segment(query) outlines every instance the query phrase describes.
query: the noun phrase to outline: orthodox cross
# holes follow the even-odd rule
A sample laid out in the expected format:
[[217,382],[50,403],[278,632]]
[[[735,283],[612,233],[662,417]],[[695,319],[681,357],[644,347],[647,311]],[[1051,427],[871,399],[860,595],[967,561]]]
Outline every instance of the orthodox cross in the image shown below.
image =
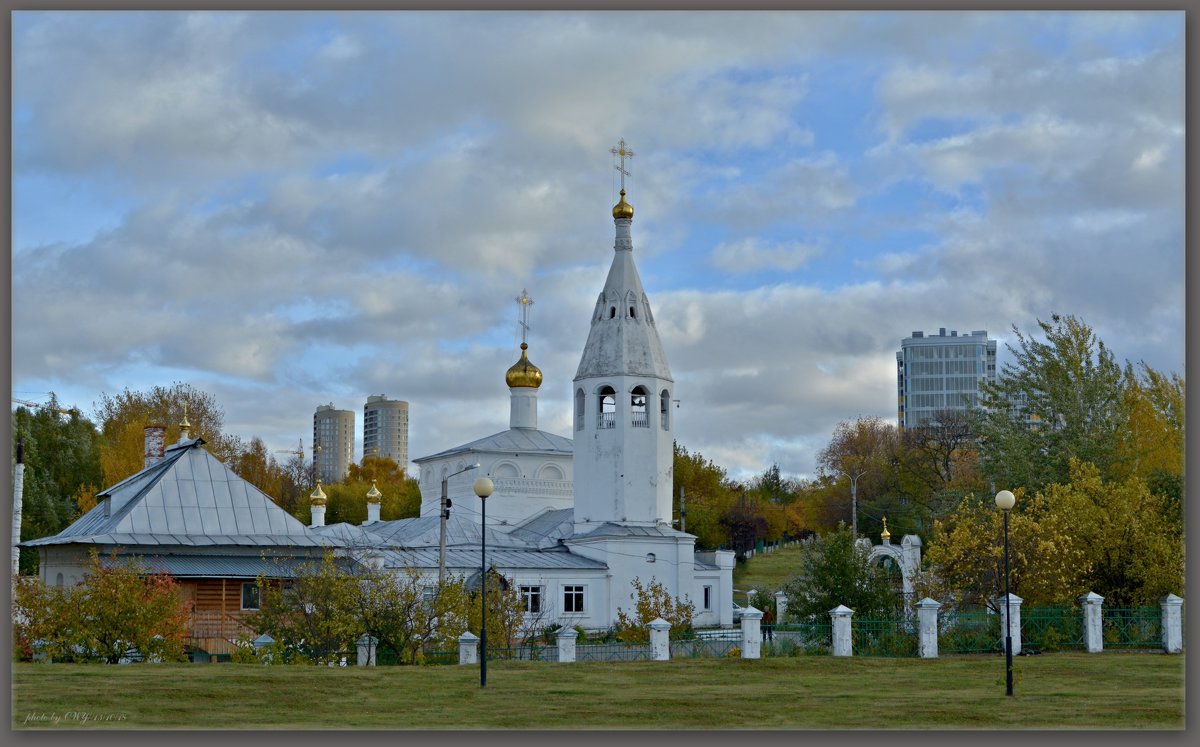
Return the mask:
[[620,158],[620,164],[613,167],[621,173],[621,189],[624,190],[624,178],[631,173],[625,169],[625,159],[634,157],[635,153],[626,144],[622,137],[617,146],[610,149],[610,153]]
[[521,329],[522,339],[522,344],[527,343],[527,333],[529,329],[528,321],[529,307],[534,303],[533,299],[529,296],[524,288],[521,295],[515,299],[519,305],[519,325]]

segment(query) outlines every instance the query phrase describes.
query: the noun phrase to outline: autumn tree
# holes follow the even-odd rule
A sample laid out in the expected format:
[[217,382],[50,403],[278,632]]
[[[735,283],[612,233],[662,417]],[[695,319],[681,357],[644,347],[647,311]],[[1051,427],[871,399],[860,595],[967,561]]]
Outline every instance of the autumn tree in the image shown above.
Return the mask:
[[674,445],[673,473],[674,477],[673,505],[677,515],[681,512],[680,491],[684,493],[682,512],[686,512],[682,525],[689,534],[697,535],[696,548],[717,548],[731,545],[726,527],[720,522],[736,500],[736,495],[727,481],[725,470],[704,457],[699,452],[691,453],[676,441]]
[[[859,418],[852,421],[843,421],[837,425],[829,443],[818,455],[818,467],[826,475],[833,477],[843,486],[849,499],[846,503],[846,518],[852,530],[859,530],[863,533],[879,531],[880,519],[886,512],[887,499],[895,496],[893,462],[898,442],[897,427],[878,418]],[[883,507],[878,510],[862,512],[863,508],[873,504]],[[861,515],[850,515],[854,504],[858,505]],[[869,526],[858,526],[866,522]]]
[[184,659],[184,646],[189,630],[190,603],[184,600],[175,582],[168,575],[149,572],[139,560],[109,556],[103,560],[93,551],[84,580],[74,587],[49,587],[36,578],[24,578],[17,586],[14,615],[14,633],[19,641],[37,645],[51,660],[117,663],[133,651],[148,661],[179,661]]
[[661,582],[652,577],[648,582],[643,583],[639,577],[635,577],[632,582],[633,590],[629,597],[635,602],[632,609],[627,612],[619,605],[615,636],[618,640],[626,642],[644,642],[649,640],[649,623],[659,618],[671,624],[670,632],[674,635],[681,635],[691,632],[695,613],[695,605],[685,597],[672,596]]
[[94,412],[102,435],[100,454],[105,485],[112,485],[141,470],[144,464],[145,439],[144,430],[146,426],[157,425],[166,428],[166,444],[179,441],[185,403],[191,438],[202,438],[210,452],[224,463],[232,465],[243,449],[239,439],[223,434],[224,412],[211,394],[198,390],[187,384],[176,382],[170,387],[156,386],[147,391],[132,392],[127,388],[116,395],[102,394]]
[[[367,518],[367,495],[373,484],[381,494],[380,519],[386,521],[419,516],[421,500],[419,482],[414,478],[407,477],[404,470],[392,459],[383,457],[365,457],[361,464],[352,464],[345,479],[341,482],[321,486],[327,497],[325,523],[330,524],[344,522],[358,525]],[[308,499],[312,487],[291,510],[292,514],[301,521],[308,522],[310,518],[310,505]]]
[[891,464],[898,493],[915,509],[918,528],[931,527],[933,520],[942,516],[968,494],[983,492],[986,488],[980,468],[978,451],[970,416],[963,411],[944,410],[935,413],[927,422],[900,431]]
[[[497,654],[502,657],[511,656],[511,648],[529,637],[531,633],[526,624],[524,599],[513,579],[500,574],[493,568],[488,568],[486,604],[482,608],[486,609],[489,653],[493,647],[498,649]],[[470,592],[468,629],[475,635],[481,635],[482,613],[480,598],[481,589],[477,587]]]
[[1137,369],[1127,363],[1125,374],[1124,409],[1127,424],[1119,430],[1116,448],[1119,468],[1117,477],[1135,476],[1148,480],[1182,476],[1184,471],[1185,415],[1185,381],[1176,374],[1169,375],[1159,372],[1142,362]]

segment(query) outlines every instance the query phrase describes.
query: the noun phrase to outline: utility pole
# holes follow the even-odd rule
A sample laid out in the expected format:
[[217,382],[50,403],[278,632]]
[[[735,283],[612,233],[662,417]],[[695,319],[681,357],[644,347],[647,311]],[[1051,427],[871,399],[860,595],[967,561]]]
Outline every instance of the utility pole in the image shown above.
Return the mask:
[[18,546],[20,539],[22,519],[23,484],[24,469],[23,456],[23,440],[18,440],[14,473],[11,553],[12,567],[12,574],[14,581],[19,574],[19,566],[20,550]]
[[445,557],[447,523],[452,502],[448,496],[448,482],[449,478],[479,467],[478,463],[468,466],[456,472],[448,474],[441,479],[440,513],[439,562],[439,587],[444,584],[446,574]]

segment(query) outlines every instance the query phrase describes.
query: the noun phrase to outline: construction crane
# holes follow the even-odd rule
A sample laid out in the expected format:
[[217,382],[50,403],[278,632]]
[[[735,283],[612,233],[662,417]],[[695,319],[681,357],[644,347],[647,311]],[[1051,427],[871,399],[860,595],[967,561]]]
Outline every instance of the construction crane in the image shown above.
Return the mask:
[[276,450],[275,453],[287,453],[297,458],[302,462],[304,461],[303,438],[299,439],[298,448],[295,450]]
[[78,415],[82,413],[76,408],[63,409],[65,408],[54,407],[47,403],[40,403],[13,397],[12,396],[11,401],[29,407],[49,410],[63,414],[69,415]]

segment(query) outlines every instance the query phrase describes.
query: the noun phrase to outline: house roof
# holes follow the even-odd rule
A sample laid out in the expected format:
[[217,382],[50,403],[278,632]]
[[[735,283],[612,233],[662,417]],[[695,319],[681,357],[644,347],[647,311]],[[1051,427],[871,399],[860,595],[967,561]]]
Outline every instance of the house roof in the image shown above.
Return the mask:
[[511,428],[511,429],[482,438],[438,453],[412,460],[417,464],[463,453],[475,452],[488,453],[530,453],[553,454],[569,456],[573,454],[573,440],[552,433],[530,428]]
[[192,439],[168,448],[163,459],[100,493],[97,505],[57,535],[21,543],[27,547],[68,544],[297,546],[310,547],[341,544],[338,539],[319,536],[273,502],[271,498],[240,477],[203,448],[203,439]]
[[[101,556],[99,560],[105,566],[138,562],[149,571],[166,573],[177,578],[205,578],[212,577],[253,579],[262,576],[269,578],[296,578],[304,565],[321,561],[317,558],[290,555],[276,557],[244,555],[235,556],[229,555],[145,554],[134,557],[123,555],[116,558]],[[338,557],[334,562],[348,569],[357,564],[349,558]]]

